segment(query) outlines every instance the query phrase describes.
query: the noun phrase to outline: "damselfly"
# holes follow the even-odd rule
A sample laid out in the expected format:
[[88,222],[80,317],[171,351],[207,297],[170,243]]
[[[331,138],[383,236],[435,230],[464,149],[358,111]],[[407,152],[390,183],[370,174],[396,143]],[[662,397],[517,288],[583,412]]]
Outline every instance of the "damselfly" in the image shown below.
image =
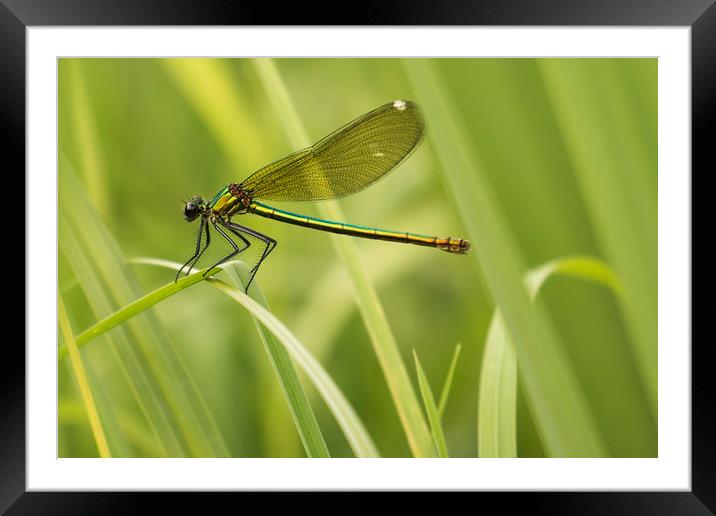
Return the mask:
[[189,222],[201,217],[194,254],[177,273],[177,281],[184,268],[189,273],[210,245],[210,226],[231,245],[231,252],[204,273],[248,249],[253,239],[264,246],[257,262],[251,269],[246,287],[247,291],[259,267],[278,244],[273,238],[231,220],[235,215],[253,214],[287,223],[323,231],[364,238],[412,244],[437,248],[450,253],[465,254],[471,246],[466,239],[450,237],[444,238],[368,227],[326,220],[281,210],[262,203],[260,200],[285,201],[317,201],[340,198],[358,192],[382,178],[404,161],[423,139],[424,123],[418,106],[411,101],[396,100],[361,116],[309,147],[291,154],[260,169],[240,183],[230,183],[219,191],[208,204],[201,196],[194,196],[184,205],[184,219]]

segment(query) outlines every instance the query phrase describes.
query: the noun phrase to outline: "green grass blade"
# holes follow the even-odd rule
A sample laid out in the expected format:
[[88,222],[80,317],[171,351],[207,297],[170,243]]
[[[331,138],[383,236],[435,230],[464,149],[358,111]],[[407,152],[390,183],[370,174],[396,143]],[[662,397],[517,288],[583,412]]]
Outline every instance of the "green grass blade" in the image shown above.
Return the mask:
[[[256,328],[280,383],[281,389],[288,404],[290,412],[308,457],[316,457],[325,458],[330,457],[328,449],[300,380],[289,355],[285,348],[276,339],[272,333],[267,333],[255,315],[251,313]],[[239,288],[243,290],[250,277],[248,268],[241,261],[235,261],[226,266],[226,270]],[[250,291],[250,296],[265,309],[269,310],[268,304],[256,280]]]
[[[346,266],[353,284],[357,304],[382,369],[413,455],[417,457],[428,457],[434,454],[430,433],[426,424],[395,339],[377,294],[360,262],[354,243],[347,237],[330,235],[339,256]],[[254,63],[276,113],[277,117],[292,145],[297,149],[307,147],[313,143],[308,137],[275,64],[270,59],[256,59]],[[320,204],[320,213],[322,217],[331,220],[345,220],[337,202],[326,202]]]
[[437,67],[425,59],[404,59],[406,72],[427,120],[428,140],[434,147],[448,192],[453,199],[473,248],[470,255],[496,305],[500,307],[515,347],[520,366],[519,372],[536,424],[551,456],[599,457],[606,453],[601,433],[557,333],[541,303],[532,304],[521,280],[527,269],[525,262],[485,170],[450,98]]
[[438,411],[441,418],[442,418],[452,384],[454,373],[459,357],[462,345],[458,343],[455,348],[450,365],[443,388],[441,392],[440,400],[438,406]]
[[[171,412],[159,390],[147,365],[136,345],[130,338],[129,332],[123,328],[118,328],[118,330],[106,335],[107,341],[145,417],[164,456],[175,457],[187,456],[189,452],[176,426],[172,424]],[[111,312],[112,303],[101,283],[99,275],[79,242],[73,228],[61,214],[58,221],[59,243],[72,268],[83,272],[79,275],[80,285],[90,303],[95,315]],[[66,346],[63,354],[67,356]]]
[[[107,335],[113,342],[112,348],[142,409],[165,453],[170,456],[199,456],[203,457],[228,456],[228,452],[214,420],[201,396],[194,385],[168,336],[151,312],[147,312]],[[127,267],[119,247],[101,221],[74,174],[71,166],[64,158],[60,160],[59,207],[59,243],[77,277],[89,303],[97,318],[102,318],[139,297],[139,288]]]
[[[260,335],[281,383],[282,388],[306,451],[309,457],[329,457],[329,452],[294,368],[283,347],[279,346],[271,336],[267,336],[254,318]],[[174,283],[167,284],[140,298],[95,324],[77,337],[77,346],[83,346],[104,333],[184,289],[205,279],[203,275],[205,271],[201,270]],[[252,291],[262,305],[265,305],[265,299],[256,285]],[[64,345],[59,348],[58,357],[61,361],[68,353],[68,346]],[[151,260],[139,260],[139,263],[158,263]],[[211,273],[219,272],[221,268],[214,268]]]
[[85,371],[75,340],[65,308],[62,297],[58,295],[58,315],[59,325],[64,339],[68,347],[73,371],[80,391],[82,400],[89,420],[91,429],[100,457],[105,458],[110,458],[111,456],[108,445],[100,419],[94,402],[93,397]]
[[[81,353],[89,382],[92,387],[93,396],[103,427],[110,451],[114,457],[127,457],[142,456],[140,450],[135,446],[130,437],[126,433],[120,413],[131,412],[125,408],[125,404],[121,402],[121,410],[115,397],[116,391],[108,384],[104,369],[98,372],[98,364],[101,369],[102,363],[88,357],[86,353]],[[147,449],[152,449],[152,456],[162,456],[160,449],[151,430],[145,423],[143,429],[145,441],[151,445]],[[141,410],[137,410],[134,414],[135,419],[143,418]],[[63,399],[67,399],[63,396],[58,402],[58,412]],[[116,361],[113,356],[111,360],[112,366],[116,366]],[[116,378],[123,380],[121,370]]]
[[[594,229],[607,258],[624,282],[622,305],[642,380],[654,419],[657,413],[657,192],[656,140],[651,141],[639,123],[637,106],[642,100],[637,91],[629,88],[625,81],[622,67],[632,65],[620,59],[596,59],[586,63],[579,59],[540,59],[538,64],[553,111]],[[643,83],[656,83],[657,59],[645,60]],[[655,99],[651,99],[652,111],[656,112]]]
[[[115,408],[117,412],[118,425],[122,433],[136,450],[138,450],[138,456],[145,458],[153,457],[157,457],[156,446],[151,435],[146,432],[134,413],[124,410],[118,410]],[[72,401],[61,401],[58,405],[58,423],[61,425],[86,425],[86,418],[84,408],[82,404]]]
[[[242,163],[246,161],[257,163],[262,159],[260,152],[263,144],[260,133],[256,131],[246,131],[245,127],[252,127],[252,121],[243,107],[248,103],[240,97],[241,91],[233,82],[228,69],[220,59],[171,58],[173,59],[161,59],[160,62],[173,81],[196,110],[206,121],[207,128],[233,163]],[[237,135],[241,135],[242,146],[236,145]]]
[[517,457],[516,418],[517,392],[517,365],[513,347],[508,335],[504,319],[499,309],[494,312],[487,335],[483,357],[478,398],[478,418],[477,422],[478,438],[478,457]]
[[438,457],[445,458],[449,458],[447,447],[445,440],[439,413],[427,378],[419,361],[417,353],[413,349],[416,370],[418,378],[419,386],[425,408],[431,428],[432,434]]
[[[308,376],[332,412],[357,457],[379,457],[378,452],[364,426],[343,394],[320,364],[315,359],[301,342],[272,314],[264,307],[253,299],[247,296],[240,290],[224,282],[206,278],[209,283],[223,292],[243,306],[264,326],[273,334]],[[166,267],[177,271],[181,264],[164,260],[143,258],[132,260],[136,263],[141,263]],[[168,297],[174,293],[171,289],[167,289],[162,292]]]
[[[169,283],[143,296],[101,320],[77,335],[76,341],[79,348],[94,339],[167,298],[205,279],[204,275],[205,269],[181,278],[175,283]],[[58,350],[58,359],[62,361],[68,354],[68,345],[61,345]],[[218,267],[207,273],[207,277],[221,271]]]
[[365,429],[345,397],[325,371],[300,342],[284,325],[262,306],[239,290],[219,280],[209,279],[210,283],[249,310],[266,328],[270,330],[285,347],[294,359],[309,376],[331,410],[354,451],[358,457],[377,457],[378,453]]
[[[495,311],[487,336],[480,380],[478,414],[478,453],[480,457],[517,457],[516,426],[517,375],[517,364],[512,343],[506,328],[504,319],[499,309]],[[614,272],[602,261],[589,257],[574,256],[551,261],[529,271],[525,278],[525,283],[531,298],[536,298],[542,285],[550,278],[556,275],[571,277],[600,284],[610,290],[617,296],[621,296],[622,287]]]
[[101,173],[104,169],[103,156],[97,135],[98,133],[95,120],[90,105],[90,97],[87,89],[87,85],[80,60],[67,58],[63,64],[70,73],[70,78],[73,84],[72,93],[72,115],[73,127],[77,144],[78,160],[78,168],[82,173],[90,196],[95,199],[100,213],[105,216],[111,201],[112,197],[107,190],[106,179]]
[[555,275],[565,276],[590,281],[611,290],[619,300],[623,295],[623,289],[621,281],[610,267],[601,260],[586,256],[573,256],[553,260],[530,270],[525,278],[525,282],[530,296],[534,299],[538,294],[540,289],[546,280]]

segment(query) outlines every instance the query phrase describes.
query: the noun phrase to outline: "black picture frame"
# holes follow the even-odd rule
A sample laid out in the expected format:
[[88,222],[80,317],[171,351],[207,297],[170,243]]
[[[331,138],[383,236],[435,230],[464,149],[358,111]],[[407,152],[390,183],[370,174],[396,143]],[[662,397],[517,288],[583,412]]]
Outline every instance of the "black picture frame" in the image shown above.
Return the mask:
[[[713,0],[524,0],[440,1],[364,1],[344,10],[303,3],[284,3],[278,8],[275,4],[234,1],[145,0],[120,2],[111,0],[0,0],[0,104],[3,159],[1,168],[7,189],[12,178],[19,182],[11,188],[13,200],[21,189],[29,199],[24,184],[25,156],[25,33],[27,26],[146,25],[281,25],[285,24],[328,25],[465,25],[640,26],[690,26],[692,51],[692,169],[705,175],[714,173],[713,142],[707,135],[716,120],[716,7]],[[500,497],[503,510],[526,502],[536,512],[592,514],[709,514],[716,511],[716,475],[714,389],[710,378],[711,362],[706,358],[711,344],[692,340],[692,488],[691,492],[533,493],[483,494]],[[128,493],[26,492],[25,431],[25,352],[18,339],[7,338],[3,347],[3,372],[0,376],[0,510],[13,514],[124,513],[147,510],[146,495]],[[25,262],[25,246],[18,245],[11,258],[14,265],[20,254]],[[695,309],[706,310],[714,303],[691,304]],[[187,509],[185,496],[171,497]],[[691,216],[694,224],[705,219]],[[12,305],[21,306],[14,295]]]

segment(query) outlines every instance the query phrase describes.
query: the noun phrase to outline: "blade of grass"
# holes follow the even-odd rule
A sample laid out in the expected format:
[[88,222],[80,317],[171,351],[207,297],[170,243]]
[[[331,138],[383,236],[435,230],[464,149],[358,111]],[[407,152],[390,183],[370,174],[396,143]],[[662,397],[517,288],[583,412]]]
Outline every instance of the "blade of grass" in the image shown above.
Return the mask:
[[[194,385],[173,345],[155,317],[150,312],[134,318],[130,324],[111,333],[111,338],[118,341],[118,346],[112,346],[144,413],[167,454],[173,456],[221,457],[229,455],[215,422],[202,397]],[[119,247],[101,221],[76,177],[69,163],[63,156],[60,160],[59,216],[60,244],[85,293],[91,307],[98,319],[113,312],[115,307],[124,305],[139,297],[139,289],[125,262]]]
[[[205,279],[204,275],[205,269],[180,279],[175,283],[169,283],[130,303],[118,311],[113,313],[99,321],[76,336],[76,342],[79,348],[97,337],[103,334],[167,298]],[[68,345],[61,345],[58,350],[58,359],[61,360],[68,355]],[[217,266],[206,274],[210,276],[223,270]]]
[[496,309],[488,329],[483,357],[478,397],[478,418],[477,422],[478,444],[478,457],[517,457],[516,418],[517,390],[517,364],[513,347],[508,335],[505,321],[500,310]]
[[[172,423],[170,412],[154,381],[144,361],[139,354],[135,344],[131,341],[127,329],[119,328],[114,332],[106,335],[106,339],[155,437],[164,456],[175,457],[187,456],[188,452],[180,434]],[[77,276],[95,315],[111,312],[111,303],[106,292],[102,287],[100,278],[82,249],[71,225],[60,215],[58,222],[59,243],[73,270],[83,271],[82,275]],[[63,345],[64,351],[63,355],[67,356],[67,346]]]
[[[516,426],[517,375],[517,364],[511,340],[506,328],[504,319],[499,309],[494,314],[487,335],[480,381],[478,408],[478,456],[483,457],[517,457]],[[535,299],[544,283],[550,278],[557,275],[567,276],[597,283],[609,289],[618,297],[622,295],[622,288],[618,279],[611,269],[603,262],[594,258],[576,256],[551,261],[529,271],[524,280],[531,298]]]
[[[132,413],[134,419],[143,418],[141,411],[134,407],[130,408],[118,403],[114,382],[108,382],[103,368],[100,373],[92,360],[83,358],[88,380],[93,387],[93,397],[102,421],[109,447],[114,457],[134,457],[149,456],[154,457],[161,456],[161,450],[150,428],[143,426],[144,440],[152,450],[150,455],[141,455],[146,449],[136,449],[131,437],[125,431],[124,421],[121,414],[126,413]],[[116,360],[112,357],[111,365],[116,365]],[[118,379],[122,380],[122,373],[120,368]],[[98,365],[102,367],[104,365],[101,361]]]
[[[130,412],[122,410],[118,412],[118,417],[122,431],[127,437],[132,446],[138,450],[141,457],[156,457],[156,447],[151,435],[147,433],[137,420],[136,416]],[[58,425],[86,425],[86,420],[85,411],[83,405],[74,401],[61,401],[58,405]]]
[[68,68],[73,85],[71,89],[73,98],[71,119],[74,123],[74,138],[76,139],[79,163],[79,168],[82,172],[89,192],[93,199],[96,199],[100,211],[105,215],[110,205],[111,197],[108,193],[106,184],[101,172],[103,168],[103,161],[100,143],[97,137],[96,123],[93,116],[87,89],[87,82],[84,77],[81,59],[70,59],[63,59],[60,65]]
[[[376,448],[362,423],[346,398],[328,374],[303,345],[278,319],[265,308],[238,289],[221,281],[214,281],[211,277],[202,278],[202,271],[198,271],[183,280],[195,277],[201,278],[187,283],[184,288],[203,279],[241,304],[267,328],[285,348],[310,379],[332,412],[357,457],[378,457],[379,455]],[[144,296],[152,299],[153,303],[148,303],[141,299],[136,300],[131,307],[126,307],[106,319],[123,322],[138,315],[137,305],[146,309],[183,289],[178,290],[164,286]],[[181,264],[165,260],[148,258],[138,258],[132,262],[165,267],[177,271]],[[97,328],[92,326],[91,339],[95,339],[103,334],[100,330],[108,331],[109,327]],[[92,341],[88,338],[82,344],[87,344]]]
[[[277,344],[274,338],[265,334],[262,328],[254,318],[260,337],[263,342],[275,371],[278,376],[282,389],[308,457],[329,457],[329,452],[294,368],[283,347]],[[83,344],[98,335],[125,321],[170,296],[204,279],[204,271],[200,271],[173,283],[168,284],[146,295],[89,328],[77,338]],[[242,279],[248,272],[242,269],[238,275],[233,268],[244,265],[240,262],[232,262],[232,267],[226,267],[227,271],[242,288],[244,284]],[[259,302],[265,307],[267,303],[257,284],[253,283],[252,296],[259,298]],[[215,268],[206,275],[209,276],[221,270],[221,268]],[[58,356],[62,358],[67,352],[62,347]]]
[[[262,158],[259,151],[263,146],[258,131],[246,131],[246,127],[251,127],[252,123],[242,106],[247,104],[240,97],[241,89],[236,87],[227,68],[221,59],[172,58],[159,60],[170,77],[196,109],[206,120],[207,127],[228,157],[237,165],[246,162],[259,163]],[[240,134],[243,144],[240,146],[236,145],[236,137]]]
[[461,350],[461,345],[459,342],[455,348],[445,382],[442,390],[438,407],[438,411],[441,418],[442,418],[449,394],[453,379],[454,373]]
[[[428,457],[434,454],[431,437],[393,334],[377,294],[360,262],[354,243],[348,238],[330,235],[339,256],[345,264],[352,280],[357,304],[385,377],[398,414],[412,452],[415,457]],[[298,116],[292,101],[278,70],[271,59],[255,59],[254,63],[259,76],[268,94],[268,98],[278,117],[291,144],[297,149],[309,146],[311,142]],[[321,217],[331,220],[345,220],[336,201],[321,203],[320,208]]]
[[210,283],[249,310],[268,329],[273,333],[312,380],[314,384],[333,414],[352,448],[358,457],[379,457],[378,453],[363,425],[345,397],[322,367],[290,331],[272,314],[241,291],[219,280],[209,279]]
[[419,361],[417,353],[413,349],[416,370],[418,378],[419,386],[425,408],[431,428],[432,434],[438,457],[445,458],[449,457],[448,452],[440,419],[440,415],[436,406],[434,398],[428,381]]
[[91,390],[79,353],[65,308],[62,297],[58,295],[58,315],[59,325],[64,339],[68,348],[73,371],[80,391],[82,400],[88,417],[91,429],[100,457],[105,458],[110,458],[111,456],[100,418],[96,409]]
[[439,71],[432,62],[422,59],[405,59],[403,64],[418,101],[422,104],[428,125],[428,140],[434,147],[447,190],[454,201],[469,238],[473,243],[472,259],[481,277],[504,317],[520,364],[519,374],[525,386],[525,394],[549,454],[553,456],[599,457],[606,454],[602,436],[554,327],[540,303],[532,304],[521,280],[527,267],[490,183],[489,175],[482,165],[476,149],[451,101]]
[[[281,345],[271,333],[267,334],[255,315],[251,313],[256,328],[280,383],[281,389],[288,404],[290,412],[308,457],[330,457],[328,449],[300,380],[289,355],[285,348]],[[226,266],[226,270],[238,288],[243,289],[250,278],[249,271],[245,264],[239,261],[235,261]],[[269,311],[268,304],[259,286],[258,281],[251,284],[250,297]]]
[[[582,60],[540,59],[538,64],[548,96],[580,189],[597,236],[610,262],[624,282],[622,305],[629,330],[633,337],[634,352],[653,416],[656,422],[658,394],[657,381],[657,194],[656,142],[649,142],[639,124],[637,106],[641,101],[636,90],[630,92],[617,68],[630,65],[622,60],[598,59],[586,65]],[[649,80],[656,84],[656,58],[648,69],[654,75]]]
[[[93,400],[100,419],[109,450],[113,457],[135,457],[136,453],[123,431],[120,421],[117,416],[117,407],[135,401],[129,397],[122,397],[121,401],[117,399],[118,391],[127,389],[121,368],[118,368],[115,377],[120,382],[108,381],[107,374],[108,367],[117,367],[113,357],[106,361],[97,353],[80,353],[88,383],[91,387]],[[64,415],[60,412],[69,402],[81,408],[79,427],[85,428],[87,424],[87,416],[82,404],[81,395],[74,379],[74,373],[70,359],[62,363],[58,362],[58,424]],[[85,446],[86,438],[74,441],[67,429],[58,428],[58,441],[63,440],[73,444],[58,451],[58,457],[87,455],[88,449],[95,445],[90,442]],[[160,449],[150,428],[145,426],[145,434],[153,443],[155,457]],[[60,293],[69,320],[71,315],[68,310],[70,296]],[[64,347],[65,341],[59,333],[58,344]],[[70,329],[78,325],[70,319]]]
[[612,291],[619,300],[624,294],[622,283],[613,270],[604,262],[596,258],[585,256],[573,256],[553,260],[530,270],[524,279],[529,293],[532,299],[537,296],[542,285],[552,276],[559,275],[590,281],[594,283],[599,284]]

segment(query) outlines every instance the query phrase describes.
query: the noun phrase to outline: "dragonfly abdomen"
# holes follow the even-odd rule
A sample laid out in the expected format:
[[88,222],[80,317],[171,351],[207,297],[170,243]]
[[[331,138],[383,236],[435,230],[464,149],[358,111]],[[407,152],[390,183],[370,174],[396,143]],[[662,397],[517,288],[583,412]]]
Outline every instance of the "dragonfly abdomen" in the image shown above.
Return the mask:
[[295,225],[345,235],[371,239],[411,244],[437,248],[452,253],[465,254],[470,247],[470,243],[466,240],[452,237],[442,238],[405,232],[401,232],[361,226],[315,218],[274,208],[252,200],[248,208],[249,212],[268,218]]

